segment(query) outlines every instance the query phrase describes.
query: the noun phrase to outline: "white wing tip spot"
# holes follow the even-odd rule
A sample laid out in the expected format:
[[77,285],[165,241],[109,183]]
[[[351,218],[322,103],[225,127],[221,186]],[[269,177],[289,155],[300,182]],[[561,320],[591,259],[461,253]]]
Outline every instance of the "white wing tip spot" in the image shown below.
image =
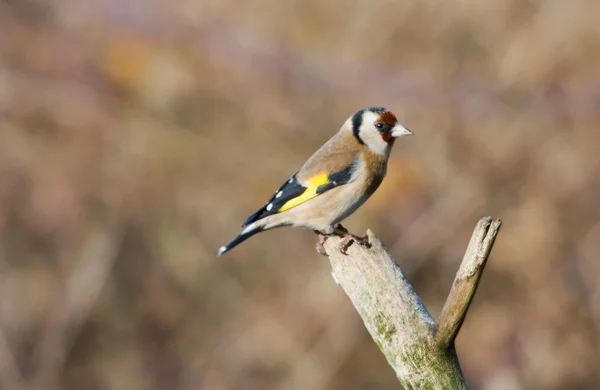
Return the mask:
[[291,183],[295,180],[292,178],[290,180],[289,178],[289,183]]
[[270,211],[271,210],[273,206],[272,203],[269,203],[266,208],[267,211]]
[[221,246],[218,250],[217,255],[220,256],[227,250],[226,246]]
[[282,196],[282,191],[280,191],[276,194],[276,198],[278,198]]

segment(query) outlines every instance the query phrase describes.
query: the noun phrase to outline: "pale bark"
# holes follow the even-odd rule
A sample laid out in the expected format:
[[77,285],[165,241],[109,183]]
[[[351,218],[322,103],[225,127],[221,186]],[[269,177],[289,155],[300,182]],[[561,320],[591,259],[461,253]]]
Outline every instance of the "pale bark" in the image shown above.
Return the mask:
[[367,329],[386,357],[389,364],[395,371],[405,389],[466,389],[467,385],[461,370],[454,346],[454,340],[463,322],[476,290],[481,275],[501,224],[500,220],[494,222],[488,217],[480,220],[476,227],[438,322],[435,321],[411,286],[401,269],[372,232],[368,231],[370,248],[354,244],[347,250],[348,256],[338,250],[339,238],[329,238],[325,244],[335,278],[348,295],[364,322]]

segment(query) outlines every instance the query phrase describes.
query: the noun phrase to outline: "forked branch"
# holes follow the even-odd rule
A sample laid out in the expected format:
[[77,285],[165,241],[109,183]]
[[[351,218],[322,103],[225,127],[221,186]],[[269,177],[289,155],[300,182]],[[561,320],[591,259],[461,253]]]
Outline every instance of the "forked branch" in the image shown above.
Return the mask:
[[337,249],[339,238],[331,238],[325,244],[336,280],[344,289],[362,318],[369,332],[384,354],[406,389],[467,389],[454,347],[454,340],[460,329],[474,295],[484,267],[501,225],[500,220],[494,222],[489,217],[481,219],[476,227],[438,323],[429,313],[399,267],[372,232],[368,231],[371,248],[352,244],[346,256]]

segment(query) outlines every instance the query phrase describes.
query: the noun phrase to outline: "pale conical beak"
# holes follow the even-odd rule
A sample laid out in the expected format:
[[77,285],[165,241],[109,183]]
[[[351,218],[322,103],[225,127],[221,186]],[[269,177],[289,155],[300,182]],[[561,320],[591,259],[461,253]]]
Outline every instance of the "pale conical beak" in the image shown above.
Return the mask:
[[397,124],[392,128],[391,135],[391,136],[395,138],[403,136],[413,135],[414,133],[399,124]]

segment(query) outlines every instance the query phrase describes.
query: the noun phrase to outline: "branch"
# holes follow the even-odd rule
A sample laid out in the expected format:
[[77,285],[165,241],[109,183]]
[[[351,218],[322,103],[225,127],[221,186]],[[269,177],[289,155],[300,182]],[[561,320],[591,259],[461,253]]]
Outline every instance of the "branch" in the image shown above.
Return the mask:
[[[461,325],[476,288],[478,280],[501,222],[492,223],[490,218],[484,218],[478,224],[460,269],[454,286],[451,292],[449,302],[463,302],[451,306],[445,305],[444,327],[440,328],[413,289],[400,268],[387,252],[381,242],[368,230],[370,248],[352,244],[346,256],[338,250],[340,239],[336,237],[328,239],[325,244],[336,280],[342,286],[362,318],[367,329],[384,354],[403,385],[407,389],[463,389],[467,388],[456,354],[453,341]],[[461,309],[459,315],[452,315],[453,308]],[[471,289],[465,288],[471,284]]]
[[466,316],[468,309],[473,298],[490,252],[500,228],[501,224],[500,220],[492,222],[491,218],[484,218],[478,222],[448,297],[443,307],[438,321],[439,325],[439,329],[437,335],[437,339],[440,344],[446,346],[451,345],[454,341]]

